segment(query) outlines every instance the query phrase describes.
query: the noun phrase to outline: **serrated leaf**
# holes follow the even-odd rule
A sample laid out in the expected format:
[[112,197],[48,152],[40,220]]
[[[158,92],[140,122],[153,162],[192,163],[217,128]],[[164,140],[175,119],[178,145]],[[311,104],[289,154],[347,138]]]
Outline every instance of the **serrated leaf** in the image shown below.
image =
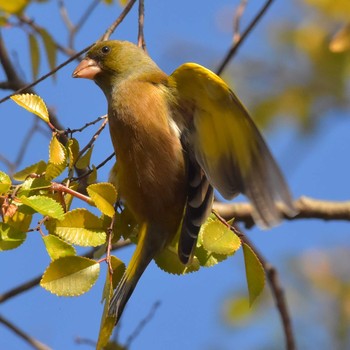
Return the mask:
[[74,138],[70,138],[72,139],[69,139],[66,146],[68,151],[69,159],[69,167],[70,169],[73,168],[75,162],[79,153],[79,145],[78,141]]
[[11,216],[4,216],[4,222],[11,226],[12,227],[22,232],[27,232],[30,226],[32,219],[32,215],[24,213],[18,210]]
[[[46,53],[50,69],[52,70],[56,68],[57,48],[55,43],[52,37],[45,28],[41,28],[40,31],[41,36],[43,40],[44,46]],[[54,79],[55,75],[53,75]]]
[[237,235],[226,226],[217,220],[211,221],[211,220],[202,225],[201,232],[202,237],[203,247],[210,252],[225,255],[230,255],[239,249],[241,245],[241,241]]
[[60,165],[64,163],[66,160],[67,155],[65,147],[60,143],[55,134],[53,134],[49,147],[49,162],[56,165]]
[[39,194],[43,194],[40,192],[44,192],[44,194],[46,194],[48,189],[51,187],[51,182],[47,181],[44,177],[39,177],[41,178],[27,178],[22,184],[19,190],[18,191],[17,196],[19,197],[23,196],[28,197],[32,195]]
[[54,235],[48,235],[42,237],[47,251],[51,259],[52,260],[56,260],[62,257],[69,256],[75,256],[76,254],[74,247],[69,244],[58,237]]
[[6,223],[0,222],[0,251],[2,251],[14,249],[21,245],[25,240],[26,238],[26,233],[22,232]]
[[125,264],[120,260],[114,256],[110,256],[110,261],[112,268],[113,272],[112,279],[112,286],[110,275],[108,270],[102,296],[102,301],[105,301],[104,306],[103,314],[102,315],[100,329],[96,349],[104,349],[108,342],[114,329],[116,317],[114,316],[108,316],[108,311],[110,300],[112,296],[114,290],[121,279],[124,273],[125,269]]
[[196,250],[195,251],[194,256],[198,259],[200,266],[207,267],[211,267],[227,259],[229,255],[222,255],[211,252],[205,250],[203,246],[197,244]]
[[195,272],[199,270],[200,266],[198,259],[194,256],[192,261],[190,265],[183,265],[179,259],[176,246],[173,244],[166,247],[161,253],[156,256],[155,261],[158,267],[164,271],[169,273],[178,275]]
[[29,0],[10,0],[12,1],[6,0],[0,0],[0,10],[1,10],[10,14],[18,14],[22,12],[29,2]]
[[92,146],[79,158],[75,165],[78,169],[83,169],[89,166],[90,164],[91,157],[93,148],[93,146]]
[[114,205],[117,199],[117,192],[114,186],[110,183],[99,183],[97,184],[93,184],[87,187],[87,191],[89,195],[98,209],[104,214],[112,218],[115,212]]
[[45,179],[49,181],[50,181],[56,178],[60,175],[62,174],[62,173],[66,168],[66,163],[64,162],[61,164],[56,164],[49,162],[47,165],[46,171],[45,174]]
[[5,173],[1,171],[0,172],[0,194],[4,194],[7,193],[10,188],[12,184],[10,177]]
[[13,176],[14,179],[18,181],[23,181],[31,174],[42,174],[46,169],[46,163],[42,160],[37,163],[31,165],[20,171],[16,172]]
[[19,94],[11,96],[11,99],[19,105],[24,108],[28,111],[35,114],[36,115],[46,122],[49,122],[49,116],[47,108],[42,98],[37,95],[26,93],[28,94]]
[[90,290],[95,283],[99,275],[100,269],[100,265],[96,261],[86,258],[78,256],[68,256],[57,259],[51,262],[49,266],[46,270],[40,282],[41,286],[50,292],[59,296],[78,296],[85,293]]
[[251,306],[259,295],[260,295],[264,288],[265,282],[265,275],[263,267],[261,263],[256,255],[249,245],[243,243],[243,247],[244,259],[246,274],[249,296],[249,302]]
[[40,64],[40,51],[38,42],[36,38],[33,34],[29,34],[28,36],[29,42],[30,55],[31,59],[32,71],[33,80],[36,80],[38,76]]
[[45,216],[48,216],[56,219],[61,220],[64,218],[64,212],[62,206],[56,201],[51,198],[44,196],[36,195],[38,196],[34,196],[28,197],[22,196],[19,198],[22,203],[30,207],[39,213]]
[[98,246],[104,244],[106,240],[106,233],[103,225],[103,221],[84,208],[75,209],[65,214],[63,220],[59,221],[50,221],[47,226],[50,233],[54,233],[66,241],[79,246]]

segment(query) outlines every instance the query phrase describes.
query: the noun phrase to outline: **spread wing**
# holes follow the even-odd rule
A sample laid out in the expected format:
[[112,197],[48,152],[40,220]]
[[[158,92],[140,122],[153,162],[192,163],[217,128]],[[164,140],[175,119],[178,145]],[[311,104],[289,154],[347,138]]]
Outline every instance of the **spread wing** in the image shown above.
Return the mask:
[[281,172],[260,133],[243,105],[222,79],[209,70],[199,65],[192,63],[186,63],[173,72],[171,78],[176,86],[180,105],[192,105],[191,118],[186,121],[189,131],[188,140],[189,146],[196,160],[203,170],[208,180],[221,194],[225,199],[231,199],[239,193],[245,194],[250,200],[254,208],[254,219],[261,227],[269,227],[277,224],[281,216],[281,209],[288,215],[295,215],[295,211],[289,191]]

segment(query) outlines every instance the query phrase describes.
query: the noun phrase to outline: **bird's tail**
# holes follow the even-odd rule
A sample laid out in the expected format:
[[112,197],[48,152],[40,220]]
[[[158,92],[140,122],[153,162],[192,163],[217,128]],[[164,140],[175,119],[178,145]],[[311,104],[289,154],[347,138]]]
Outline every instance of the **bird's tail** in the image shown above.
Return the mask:
[[109,316],[116,316],[116,324],[117,324],[127,303],[141,276],[153,258],[159,251],[160,247],[156,246],[160,244],[154,238],[155,232],[145,224],[141,228],[139,234],[138,243],[134,253],[128,266],[111,299],[108,312]]

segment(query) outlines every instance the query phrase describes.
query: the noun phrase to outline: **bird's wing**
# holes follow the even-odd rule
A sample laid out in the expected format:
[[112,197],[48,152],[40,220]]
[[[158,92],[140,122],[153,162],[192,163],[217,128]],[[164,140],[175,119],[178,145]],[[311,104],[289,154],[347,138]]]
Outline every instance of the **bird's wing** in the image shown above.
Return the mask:
[[282,211],[289,215],[295,214],[289,190],[280,171],[260,133],[243,105],[222,79],[209,70],[197,64],[187,63],[175,70],[171,76],[176,87],[180,104],[191,104],[193,108],[193,115],[190,124],[189,144],[197,161],[204,171],[209,181],[221,194],[225,199],[231,199],[239,193],[244,193],[250,200],[254,207],[254,219],[261,227],[271,227],[280,220],[281,212],[276,203],[281,203]]

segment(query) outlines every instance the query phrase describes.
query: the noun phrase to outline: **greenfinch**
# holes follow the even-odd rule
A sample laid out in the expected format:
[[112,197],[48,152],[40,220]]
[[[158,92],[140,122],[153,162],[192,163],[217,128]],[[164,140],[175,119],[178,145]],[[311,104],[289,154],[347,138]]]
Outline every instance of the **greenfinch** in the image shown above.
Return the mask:
[[115,179],[118,192],[140,227],[137,247],[125,272],[110,301],[109,316],[116,316],[116,324],[140,277],[148,265],[172,240],[179,229],[178,257],[183,264],[188,264],[193,256],[199,230],[211,211],[214,187],[226,199],[231,199],[241,193],[247,196],[252,204],[254,221],[261,227],[270,227],[278,223],[283,213],[292,217],[295,213],[289,190],[279,169],[261,135],[241,102],[222,79],[209,70],[195,63],[184,63],[168,77],[142,49],[129,42],[112,40],[96,43],[74,71],[73,77],[92,79],[101,88],[107,99],[110,134],[117,160]]

